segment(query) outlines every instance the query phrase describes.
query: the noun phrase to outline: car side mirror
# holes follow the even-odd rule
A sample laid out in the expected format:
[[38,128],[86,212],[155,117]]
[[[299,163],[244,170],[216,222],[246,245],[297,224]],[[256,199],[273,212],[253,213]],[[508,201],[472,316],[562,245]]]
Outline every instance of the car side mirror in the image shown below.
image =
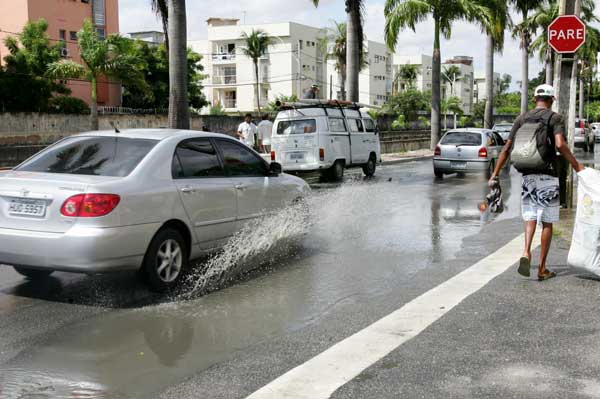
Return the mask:
[[275,176],[277,176],[282,173],[282,165],[276,162],[271,162],[269,168],[270,175]]

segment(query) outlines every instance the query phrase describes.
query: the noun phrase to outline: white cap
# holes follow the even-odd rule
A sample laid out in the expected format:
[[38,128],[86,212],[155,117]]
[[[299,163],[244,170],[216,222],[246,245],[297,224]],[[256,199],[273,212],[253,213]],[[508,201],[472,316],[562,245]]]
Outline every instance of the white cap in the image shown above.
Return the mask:
[[555,95],[555,91],[553,86],[546,84],[542,84],[535,89],[534,94],[535,97],[554,97]]

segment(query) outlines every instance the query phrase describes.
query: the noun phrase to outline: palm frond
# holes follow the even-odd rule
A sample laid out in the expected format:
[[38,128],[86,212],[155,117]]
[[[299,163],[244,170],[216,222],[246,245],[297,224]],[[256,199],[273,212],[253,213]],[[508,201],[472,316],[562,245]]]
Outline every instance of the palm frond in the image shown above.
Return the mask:
[[384,31],[386,43],[390,50],[394,50],[397,44],[399,33],[407,27],[415,32],[417,24],[426,20],[432,11],[432,5],[427,0],[386,0],[384,11],[386,18]]

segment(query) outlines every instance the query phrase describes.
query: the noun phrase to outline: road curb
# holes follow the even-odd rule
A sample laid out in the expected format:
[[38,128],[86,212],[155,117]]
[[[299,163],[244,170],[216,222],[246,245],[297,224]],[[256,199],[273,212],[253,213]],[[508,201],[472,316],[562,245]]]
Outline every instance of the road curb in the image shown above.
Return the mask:
[[422,160],[431,159],[435,156],[431,155],[425,155],[427,156],[411,157],[403,158],[399,159],[384,161],[381,162],[382,165],[387,165],[404,163],[412,161],[417,161]]

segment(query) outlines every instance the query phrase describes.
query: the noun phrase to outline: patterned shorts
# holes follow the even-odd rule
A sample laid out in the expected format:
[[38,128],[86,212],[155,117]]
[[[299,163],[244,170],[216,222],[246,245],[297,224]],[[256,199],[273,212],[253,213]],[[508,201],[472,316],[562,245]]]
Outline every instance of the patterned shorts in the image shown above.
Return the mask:
[[558,178],[541,174],[523,175],[522,192],[522,216],[525,221],[533,221],[549,223],[559,222],[560,199]]

